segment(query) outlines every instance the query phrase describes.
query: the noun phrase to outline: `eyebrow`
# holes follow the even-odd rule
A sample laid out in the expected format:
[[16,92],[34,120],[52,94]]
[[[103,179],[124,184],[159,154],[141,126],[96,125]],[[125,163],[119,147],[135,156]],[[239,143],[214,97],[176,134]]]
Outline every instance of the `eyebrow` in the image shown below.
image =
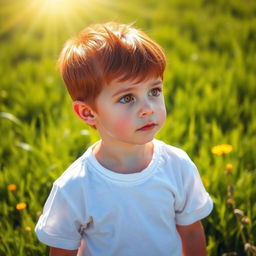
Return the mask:
[[[137,87],[127,87],[129,88],[122,89],[113,94],[112,98],[113,96],[113,98],[120,94],[122,94],[130,91],[134,89],[135,88]],[[155,81],[148,86],[151,87],[162,84],[162,80],[157,80]]]

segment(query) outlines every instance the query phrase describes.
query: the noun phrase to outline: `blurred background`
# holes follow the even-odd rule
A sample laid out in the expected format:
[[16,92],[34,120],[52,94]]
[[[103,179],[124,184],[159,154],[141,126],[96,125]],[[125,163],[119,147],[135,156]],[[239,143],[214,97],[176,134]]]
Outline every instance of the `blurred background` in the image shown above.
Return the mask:
[[204,184],[216,204],[211,215],[203,221],[208,245],[207,249],[210,256],[256,255],[256,111],[256,2],[252,0],[128,0],[0,0],[0,172],[0,255],[18,255],[39,256],[48,254],[48,248],[37,241],[34,231],[34,227],[40,214],[53,182],[67,167],[70,163],[84,152],[90,144],[98,139],[98,134],[83,124],[72,112],[72,103],[56,68],[56,60],[66,40],[80,31],[89,24],[111,21],[125,23],[134,23],[162,46],[167,56],[168,64],[165,75],[164,90],[168,114],[166,124],[157,137],[168,143],[186,150],[198,167]]

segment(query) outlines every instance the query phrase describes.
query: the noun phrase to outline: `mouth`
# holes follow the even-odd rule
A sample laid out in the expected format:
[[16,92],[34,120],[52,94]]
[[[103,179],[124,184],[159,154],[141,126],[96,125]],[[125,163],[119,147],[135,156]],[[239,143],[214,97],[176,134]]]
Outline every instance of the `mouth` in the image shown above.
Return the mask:
[[155,129],[156,124],[154,123],[147,123],[147,124],[138,129],[137,130],[137,131],[141,131],[152,130],[154,127]]

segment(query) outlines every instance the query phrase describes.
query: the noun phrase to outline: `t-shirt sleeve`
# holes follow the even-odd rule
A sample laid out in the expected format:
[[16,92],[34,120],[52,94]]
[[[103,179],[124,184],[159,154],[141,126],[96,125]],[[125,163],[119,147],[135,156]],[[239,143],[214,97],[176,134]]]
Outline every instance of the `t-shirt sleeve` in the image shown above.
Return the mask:
[[79,215],[75,206],[76,202],[72,202],[69,198],[69,196],[56,185],[54,184],[50,194],[45,204],[44,208],[43,213],[40,217],[35,229],[37,235],[39,240],[49,246],[54,247],[71,250],[74,250],[80,247],[81,236],[79,232],[79,228],[81,227],[81,222],[79,219]]
[[182,168],[182,180],[180,188],[178,192],[179,196],[177,198],[175,205],[175,215],[177,225],[189,225],[204,218],[209,215],[212,210],[213,206],[213,202],[209,195],[206,191],[204,187],[197,169],[194,163],[190,160],[187,155],[187,159],[183,163]]

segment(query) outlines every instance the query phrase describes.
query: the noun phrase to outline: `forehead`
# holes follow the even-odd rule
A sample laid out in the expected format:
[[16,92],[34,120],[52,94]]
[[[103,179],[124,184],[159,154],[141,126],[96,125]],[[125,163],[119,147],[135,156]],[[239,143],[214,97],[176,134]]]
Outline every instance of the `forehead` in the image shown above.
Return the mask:
[[131,79],[123,81],[122,81],[119,79],[112,80],[108,85],[104,86],[104,89],[109,90],[115,90],[130,89],[142,86],[152,86],[163,83],[162,82],[162,79],[159,77],[154,77],[150,78],[147,78],[138,80],[136,79]]

